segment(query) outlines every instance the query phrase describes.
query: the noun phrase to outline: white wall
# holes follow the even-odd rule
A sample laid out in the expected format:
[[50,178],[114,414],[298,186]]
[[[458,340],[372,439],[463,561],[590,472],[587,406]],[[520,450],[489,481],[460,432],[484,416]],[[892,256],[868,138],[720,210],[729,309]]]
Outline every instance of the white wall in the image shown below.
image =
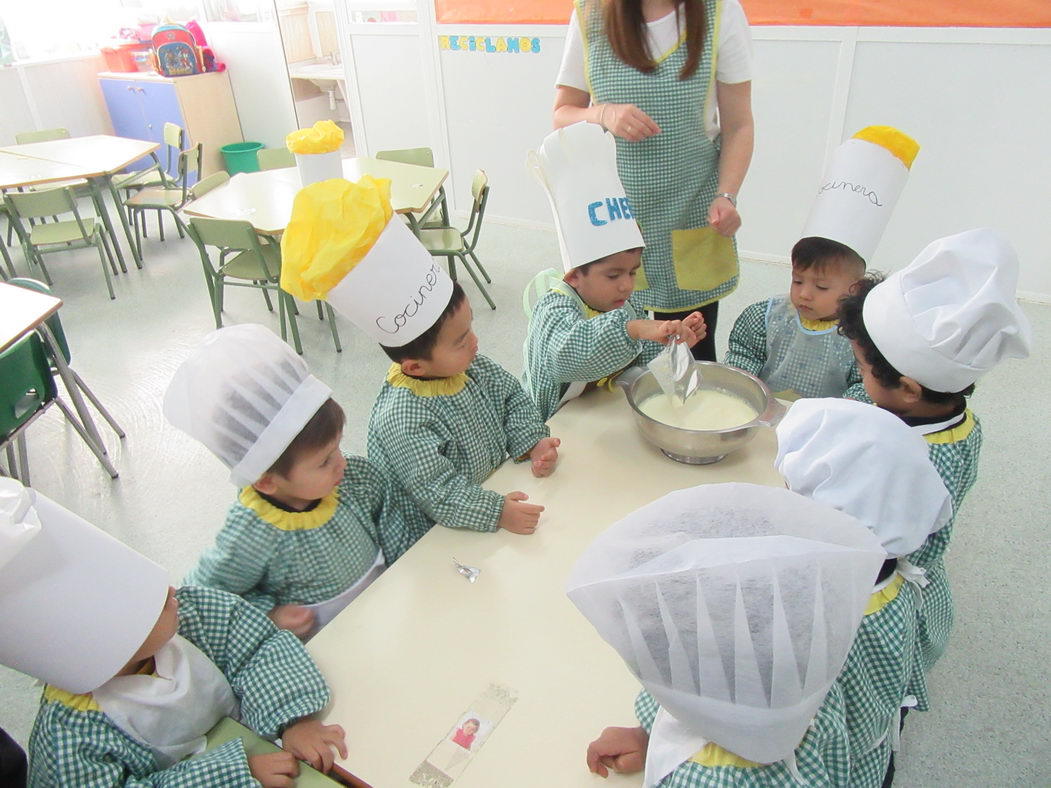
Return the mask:
[[102,99],[97,77],[98,72],[104,70],[104,63],[99,55],[51,60],[37,63],[28,63],[0,69],[0,104],[3,108],[0,118],[0,144],[15,144],[14,135],[19,132],[61,127],[67,128],[73,136],[112,133],[112,127]]

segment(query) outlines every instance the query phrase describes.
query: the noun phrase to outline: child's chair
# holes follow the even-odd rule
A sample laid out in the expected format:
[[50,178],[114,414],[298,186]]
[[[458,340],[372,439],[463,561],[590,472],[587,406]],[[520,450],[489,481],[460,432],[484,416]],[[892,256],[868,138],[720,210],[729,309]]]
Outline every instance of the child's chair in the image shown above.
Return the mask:
[[[56,128],[26,132],[15,133],[15,140],[18,145],[67,139],[71,136],[67,128],[57,127]],[[76,198],[91,197],[90,187],[85,179],[72,179],[72,180],[52,182],[41,186],[18,187],[17,191],[35,191],[64,187],[73,188]],[[7,238],[8,246],[12,243],[13,228],[9,222]],[[29,224],[35,224],[35,218]],[[41,218],[42,222],[47,220]]]
[[[116,189],[124,191],[127,200],[134,192],[144,188],[158,186],[166,187],[178,179],[177,165],[179,152],[183,149],[185,134],[183,129],[175,123],[165,122],[163,129],[163,139],[165,144],[166,160],[163,166],[156,153],[149,154],[154,163],[144,169],[119,175],[113,177],[113,184]],[[133,220],[129,212],[129,221]]]
[[[189,187],[190,172],[193,172],[195,181],[199,179],[201,167],[203,146],[199,144],[193,148],[179,152],[177,166],[177,177],[175,181],[168,181],[165,186],[143,188],[126,200],[124,204],[131,222],[135,229],[135,238],[140,260],[142,256],[142,248],[141,237],[146,233],[146,211],[155,210],[157,214],[157,223],[160,241],[164,242],[164,234],[162,212],[166,211],[177,217],[177,213],[191,198]],[[176,221],[176,227],[180,238],[184,237],[183,228],[180,222]],[[140,221],[143,229],[140,236]]]
[[495,304],[482,283],[471,264],[472,260],[487,283],[491,283],[491,279],[475,254],[489,192],[488,178],[483,170],[476,170],[471,189],[473,201],[468,226],[461,232],[456,227],[426,228],[420,231],[420,240],[433,256],[445,256],[448,262],[450,277],[456,279],[455,259],[459,258],[492,309],[496,308]]
[[[386,160],[426,167],[434,167],[433,151],[428,147],[419,148],[386,150],[377,152],[375,158],[381,160]],[[417,226],[421,227],[434,228],[448,227],[450,223],[444,186],[440,186],[438,193],[417,221]],[[436,219],[430,219],[436,208],[440,208],[440,217]]]

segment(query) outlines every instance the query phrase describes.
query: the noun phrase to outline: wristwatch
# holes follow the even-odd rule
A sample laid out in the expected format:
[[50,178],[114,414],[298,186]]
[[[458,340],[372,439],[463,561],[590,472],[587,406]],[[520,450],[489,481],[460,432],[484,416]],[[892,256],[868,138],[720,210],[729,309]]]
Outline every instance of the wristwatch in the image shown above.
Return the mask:
[[720,193],[714,196],[717,198],[721,197],[727,199],[736,209],[737,205],[737,199],[736,194],[732,193]]

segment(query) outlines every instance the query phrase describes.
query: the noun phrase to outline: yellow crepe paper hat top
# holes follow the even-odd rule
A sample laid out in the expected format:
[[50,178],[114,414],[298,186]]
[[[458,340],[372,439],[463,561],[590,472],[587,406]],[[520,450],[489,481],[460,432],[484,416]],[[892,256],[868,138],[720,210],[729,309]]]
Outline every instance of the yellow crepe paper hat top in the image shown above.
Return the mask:
[[893,127],[887,126],[868,126],[857,132],[853,138],[870,142],[884,148],[900,160],[909,170],[921,146],[915,140],[903,132]]
[[334,122],[330,120],[323,120],[315,123],[311,128],[301,129],[286,135],[286,146],[291,153],[298,154],[320,154],[333,152],[339,150],[344,140],[344,134],[341,128]]
[[281,288],[301,300],[323,299],[369,252],[386,227],[393,213],[390,202],[390,181],[365,175],[356,184],[342,179],[333,179],[312,184],[301,190],[295,197],[291,218],[281,241],[282,259]]

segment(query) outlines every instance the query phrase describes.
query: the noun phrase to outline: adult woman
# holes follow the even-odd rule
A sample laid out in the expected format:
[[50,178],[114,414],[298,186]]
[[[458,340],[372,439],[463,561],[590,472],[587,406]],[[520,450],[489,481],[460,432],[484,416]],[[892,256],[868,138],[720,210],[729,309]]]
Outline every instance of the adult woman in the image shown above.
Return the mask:
[[713,360],[718,301],[737,286],[737,257],[733,244],[720,238],[731,237],[742,223],[736,209],[736,197],[750,162],[753,143],[751,104],[751,47],[747,22],[738,0],[576,0],[556,89],[555,128],[586,120],[601,124],[616,136],[619,173],[646,241],[643,263],[644,280],[636,285],[659,319],[677,319],[700,307],[708,327],[708,338],[694,346],[695,357]]

